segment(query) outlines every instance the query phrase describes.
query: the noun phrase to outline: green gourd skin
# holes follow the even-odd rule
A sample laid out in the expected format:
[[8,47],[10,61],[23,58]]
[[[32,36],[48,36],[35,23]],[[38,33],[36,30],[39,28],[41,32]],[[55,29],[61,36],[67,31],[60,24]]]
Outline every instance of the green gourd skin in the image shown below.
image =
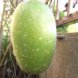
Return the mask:
[[28,2],[23,2],[19,4],[13,14],[11,25],[11,39],[13,47],[13,52],[18,64],[22,70],[28,73],[33,74],[37,74],[41,72],[42,72],[48,68],[52,61],[52,59],[56,46],[56,26],[54,17],[51,11],[48,6],[40,2],[36,1],[30,1]]

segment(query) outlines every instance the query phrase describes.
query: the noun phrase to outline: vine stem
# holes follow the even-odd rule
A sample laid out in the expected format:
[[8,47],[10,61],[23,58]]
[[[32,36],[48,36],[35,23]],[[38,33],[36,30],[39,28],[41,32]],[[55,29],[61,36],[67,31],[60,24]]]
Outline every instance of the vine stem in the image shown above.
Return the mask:
[[4,53],[3,57],[1,61],[0,66],[2,66],[5,61],[5,60],[7,57],[9,51],[8,51],[10,47],[11,49],[11,41],[10,41],[7,47],[5,52]]
[[3,23],[5,10],[6,6],[6,2],[5,1],[3,8],[2,17],[1,17],[0,30],[0,62],[1,60],[2,51],[1,53],[2,50],[2,43],[3,31]]

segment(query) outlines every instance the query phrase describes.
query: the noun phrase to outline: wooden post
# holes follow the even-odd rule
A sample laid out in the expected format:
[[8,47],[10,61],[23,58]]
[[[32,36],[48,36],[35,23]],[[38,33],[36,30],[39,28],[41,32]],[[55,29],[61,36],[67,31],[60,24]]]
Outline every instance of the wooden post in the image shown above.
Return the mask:
[[58,20],[59,18],[59,0],[56,0],[56,12],[55,19]]

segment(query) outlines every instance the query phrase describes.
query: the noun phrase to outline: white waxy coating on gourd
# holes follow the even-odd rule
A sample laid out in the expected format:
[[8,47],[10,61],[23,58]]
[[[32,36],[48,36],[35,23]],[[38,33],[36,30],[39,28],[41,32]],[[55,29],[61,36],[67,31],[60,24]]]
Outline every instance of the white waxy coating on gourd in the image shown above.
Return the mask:
[[11,39],[13,47],[13,52],[19,65],[21,69],[27,72],[32,74],[36,74],[37,72],[37,74],[47,69],[51,62],[53,54],[55,49],[56,41],[56,26],[54,17],[51,11],[48,6],[37,1],[33,1],[35,0],[31,1],[30,1],[26,3],[24,2],[18,5],[18,6],[15,11],[13,15],[13,17],[11,25]]

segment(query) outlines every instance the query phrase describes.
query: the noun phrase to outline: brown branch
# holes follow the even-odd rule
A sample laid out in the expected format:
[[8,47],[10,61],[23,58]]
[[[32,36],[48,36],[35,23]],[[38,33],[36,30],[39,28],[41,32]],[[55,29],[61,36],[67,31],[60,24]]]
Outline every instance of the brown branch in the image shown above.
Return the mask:
[[1,17],[0,30],[0,59],[1,61],[1,56],[2,52],[1,54],[2,48],[2,43],[3,31],[3,22],[4,14],[6,6],[6,2],[5,1],[3,8],[2,17]]
[[2,66],[5,61],[5,60],[7,57],[9,51],[8,51],[10,47],[11,49],[11,41],[10,41],[7,47],[2,59],[0,63],[0,68]]
[[49,7],[51,8],[53,0],[50,0]]
[[45,0],[45,4],[48,4],[49,0]]
[[63,25],[73,21],[78,20],[78,10],[77,12],[70,14],[69,15],[62,18],[58,20],[56,20],[57,27],[58,26]]
[[3,20],[5,11],[6,5],[6,3],[4,3],[2,15],[1,20],[0,31],[1,32],[3,28]]
[[15,8],[16,7],[13,2],[13,1],[10,0],[11,5]]
[[15,3],[17,7],[18,3],[18,0],[16,0],[16,3]]
[[71,5],[70,7],[71,0],[68,0],[68,4],[67,11],[67,15],[69,15],[70,11],[70,9]]
[[56,7],[56,13],[55,18],[56,20],[59,19],[59,10],[58,6],[59,4],[59,0],[57,0]]

